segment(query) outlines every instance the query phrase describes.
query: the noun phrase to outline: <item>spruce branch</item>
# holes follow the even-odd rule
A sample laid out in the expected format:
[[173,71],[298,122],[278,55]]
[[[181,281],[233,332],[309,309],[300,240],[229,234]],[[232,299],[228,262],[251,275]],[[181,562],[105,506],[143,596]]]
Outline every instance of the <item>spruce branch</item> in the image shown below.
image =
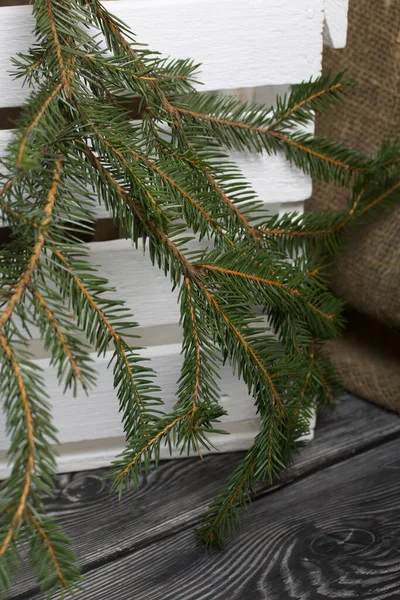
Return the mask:
[[[38,237],[33,249],[29,260],[21,277],[14,287],[11,297],[6,306],[0,315],[0,330],[2,330],[12,315],[18,303],[21,299],[31,279],[33,273],[39,260],[45,241],[45,235],[41,232]],[[41,228],[45,227],[50,223],[51,217],[54,207],[57,192],[60,180],[60,172],[62,167],[62,163],[59,159],[56,163],[53,175],[53,179],[51,187],[48,192],[46,205],[44,209],[44,217],[41,224]]]
[[[30,327],[37,324],[52,364],[57,365],[59,384],[87,389],[95,383],[89,352],[109,356],[126,438],[126,449],[114,463],[114,488],[121,492],[132,481],[137,485],[153,459],[157,464],[163,444],[200,455],[211,448],[225,412],[219,404],[218,373],[221,362],[228,362],[251,394],[260,419],[260,431],[247,455],[214,501],[199,528],[200,540],[222,546],[239,518],[240,511],[264,481],[274,481],[289,462],[296,438],[307,432],[311,411],[317,402],[331,402],[338,379],[321,348],[323,340],[336,336],[342,327],[341,302],[330,293],[324,273],[324,256],[337,252],[344,230],[371,218],[399,199],[399,144],[385,141],[372,159],[339,143],[301,131],[318,111],[330,110],[354,84],[342,74],[328,74],[295,87],[273,107],[240,102],[235,98],[196,92],[197,65],[188,60],[167,59],[138,44],[128,28],[95,0],[33,0],[37,46],[14,60],[16,75],[35,87],[2,163],[0,209],[12,235],[1,247],[0,344],[2,359],[0,385],[9,436],[12,471],[1,492],[4,509],[0,514],[0,579],[6,588],[24,541],[43,592],[73,591],[80,579],[77,563],[60,528],[46,514],[40,494],[51,494],[55,463],[52,445],[57,441],[43,384],[43,375],[28,352]],[[98,203],[107,209],[114,223],[137,247],[141,242],[150,261],[165,273],[179,292],[183,359],[174,408],[165,413],[154,373],[131,340],[137,324],[122,300],[113,300],[110,285],[92,265],[81,235],[92,231]],[[349,188],[349,208],[339,213],[265,216],[265,206],[227,155],[228,148],[273,154],[279,152],[304,172]],[[129,102],[139,97],[140,120],[131,121]],[[200,239],[208,240],[208,250],[193,250],[191,244]],[[257,313],[256,306],[262,306],[267,322]]]
[[[52,251],[62,266],[68,273],[91,313],[97,317],[101,330],[95,327],[94,319],[86,319],[86,334],[89,340],[93,344],[97,341],[98,352],[103,353],[107,350],[109,338],[113,342],[115,353],[113,359],[115,376],[118,383],[118,396],[123,414],[124,428],[128,438],[139,427],[144,432],[147,427],[145,416],[149,419],[148,406],[161,402],[151,395],[159,391],[155,385],[150,383],[153,376],[151,369],[140,368],[137,374],[139,358],[107,316],[99,304],[73,269],[67,259],[53,241],[49,240]],[[126,320],[123,324],[124,330],[137,324]],[[118,322],[121,323],[121,315],[118,314]],[[103,304],[107,306],[107,301],[103,299]],[[81,301],[77,299],[78,305]]]
[[22,169],[22,165],[25,148],[28,141],[29,137],[32,132],[39,124],[46,110],[50,104],[56,97],[64,85],[60,82],[52,91],[48,96],[40,108],[32,122],[26,129],[23,135],[17,157],[16,165],[18,169]]
[[67,341],[64,334],[61,329],[53,313],[50,309],[47,303],[43,297],[36,288],[32,293],[35,299],[43,311],[60,342],[69,361],[72,370],[76,378],[80,380],[82,379],[82,375],[81,370],[78,365],[73,353],[68,345]]
[[0,332],[0,344],[5,355],[10,364],[14,376],[16,380],[25,418],[26,430],[27,458],[24,479],[24,484],[19,497],[18,504],[14,512],[11,523],[0,547],[0,558],[4,555],[8,548],[22,519],[24,511],[26,510],[27,500],[31,489],[32,475],[34,467],[35,451],[35,445],[32,410],[30,405],[27,388],[19,366],[14,354],[1,330]]
[[47,548],[48,554],[49,552],[50,559],[53,564],[59,583],[62,588],[67,588],[67,584],[65,580],[55,551],[49,537],[42,526],[32,513],[28,509],[27,515],[35,527]]
[[269,129],[274,129],[283,122],[286,125],[292,124],[306,123],[313,119],[316,112],[320,112],[328,110],[337,104],[342,100],[342,96],[347,90],[355,85],[354,79],[344,79],[345,72],[340,72],[333,74],[329,71],[318,78],[295,86],[289,95],[277,99],[277,106],[274,112],[274,122]]

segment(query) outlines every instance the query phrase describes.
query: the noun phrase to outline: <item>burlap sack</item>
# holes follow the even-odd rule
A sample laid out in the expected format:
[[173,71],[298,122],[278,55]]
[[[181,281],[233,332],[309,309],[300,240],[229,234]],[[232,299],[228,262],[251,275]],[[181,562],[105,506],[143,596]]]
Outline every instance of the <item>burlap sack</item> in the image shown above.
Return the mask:
[[[400,137],[400,0],[350,0],[348,40],[344,50],[324,49],[324,68],[336,71],[346,68],[350,75],[354,75],[359,83],[357,88],[350,91],[343,106],[318,117],[317,132],[359,148],[370,154],[375,150],[384,136]],[[400,205],[384,215],[376,223],[353,230],[338,261],[333,287],[336,292],[347,300],[361,312],[380,319],[390,325],[400,326]],[[316,183],[313,197],[308,204],[308,209],[322,211],[343,207],[345,192],[336,188],[330,188]]]
[[400,331],[389,328],[365,316],[353,314],[349,318],[349,325],[345,333],[339,339],[327,342],[326,347],[341,377],[345,388],[359,396],[381,405],[392,410],[400,412]]
[[[317,118],[317,133],[340,140],[369,154],[373,153],[384,136],[392,138],[400,137],[400,0],[350,0],[348,39],[346,48],[342,50],[326,48],[324,54],[324,68],[336,71],[344,69],[358,80],[358,87],[350,91],[343,105]],[[339,256],[333,280],[333,290],[363,314],[378,320],[392,328],[400,328],[400,204],[386,212],[374,223],[352,229]],[[400,356],[393,353],[384,355],[382,346],[371,340],[367,342],[349,331],[344,338],[329,345],[331,353],[347,387],[361,396],[400,411]],[[343,208],[346,204],[346,192],[315,182],[313,196],[307,204],[307,210],[323,211]]]

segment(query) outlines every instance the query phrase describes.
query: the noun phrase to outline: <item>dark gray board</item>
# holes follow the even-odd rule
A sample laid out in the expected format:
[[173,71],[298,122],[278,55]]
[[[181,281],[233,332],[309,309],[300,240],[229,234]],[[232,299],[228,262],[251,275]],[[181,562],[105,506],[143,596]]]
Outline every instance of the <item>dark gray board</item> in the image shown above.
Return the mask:
[[[109,484],[102,480],[99,472],[89,472],[59,477],[59,489],[57,499],[49,506],[72,537],[84,571],[88,572],[84,598],[92,598],[92,587],[101,598],[137,599],[185,597],[160,595],[148,580],[149,588],[142,597],[132,583],[132,596],[120,591],[118,595],[100,594],[100,588],[95,585],[96,577],[106,585],[105,578],[110,578],[107,586],[119,585],[121,577],[117,567],[121,562],[135,560],[134,572],[138,572],[140,559],[158,545],[168,553],[169,544],[182,546],[176,557],[176,583],[175,594],[179,591],[179,578],[183,577],[179,565],[190,562],[194,556],[202,556],[206,562],[201,565],[201,572],[214,572],[214,562],[222,560],[228,581],[230,576],[230,562],[240,565],[245,557],[235,557],[240,548],[236,540],[228,550],[226,562],[218,556],[204,557],[204,550],[195,547],[192,528],[208,503],[223,484],[225,478],[241,458],[240,453],[206,457],[202,462],[195,459],[165,462],[158,471],[152,471],[139,491],[130,490],[119,503],[109,495]],[[331,470],[328,465],[337,465],[332,469],[339,469],[342,462],[354,455],[365,452],[370,448],[379,447],[366,454],[372,457],[382,444],[400,436],[400,420],[397,416],[348,395],[335,411],[319,417],[316,439],[302,448],[293,465],[284,475],[281,483],[284,487],[265,488],[249,511],[240,537],[241,543],[249,552],[253,533],[261,526],[257,511],[267,510],[274,498],[285,494],[296,485],[313,485],[313,478]],[[12,589],[15,597],[31,597],[34,589],[26,571]],[[323,505],[327,494],[321,489],[315,496],[315,503]],[[165,579],[165,594],[170,593],[171,579]],[[232,591],[227,596],[187,596],[188,598],[231,597]],[[299,510],[305,509],[305,497],[299,497]],[[265,537],[273,534],[267,519]],[[386,446],[395,449],[400,449],[398,440]],[[356,457],[342,464],[347,466],[361,457]],[[291,598],[286,590],[282,598]],[[313,508],[318,514],[319,506]],[[287,485],[297,479],[301,481]]]

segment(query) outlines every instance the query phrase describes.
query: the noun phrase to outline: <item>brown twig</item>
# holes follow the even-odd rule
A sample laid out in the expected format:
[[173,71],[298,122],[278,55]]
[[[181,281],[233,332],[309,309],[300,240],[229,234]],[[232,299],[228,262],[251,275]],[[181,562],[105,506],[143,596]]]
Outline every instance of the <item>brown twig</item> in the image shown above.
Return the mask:
[[52,101],[63,87],[63,83],[59,83],[53,90],[47,98],[38,112],[36,116],[30,125],[26,128],[22,138],[17,157],[17,163],[16,161],[17,168],[21,168],[22,164],[23,155],[25,150],[26,144],[33,129],[37,126],[44,114],[47,108]]
[[66,88],[67,92],[69,89],[69,85],[61,47],[58,35],[57,28],[54,16],[52,4],[52,0],[46,0],[47,4],[47,10],[49,17],[51,29],[56,50],[57,57],[60,69],[61,77],[60,85]]
[[[45,240],[45,234],[41,232],[34,246],[31,256],[23,273],[16,285],[14,287],[14,292],[2,313],[0,316],[0,331],[6,323],[11,317],[18,303],[21,299],[25,290],[31,279],[33,273],[39,260]],[[60,173],[62,166],[60,159],[56,164],[53,174],[53,179],[51,187],[48,193],[46,205],[44,209],[44,218],[41,224],[41,229],[46,228],[50,222],[55,202],[60,179]]]
[[4,555],[10,543],[26,509],[27,500],[31,487],[32,475],[34,467],[35,444],[34,435],[33,417],[26,387],[19,365],[1,329],[0,330],[0,345],[11,366],[15,376],[17,383],[25,416],[27,433],[27,450],[28,454],[25,472],[24,484],[20,498],[9,528],[0,548],[0,557]]
[[307,97],[290,109],[285,112],[282,116],[271,125],[269,129],[273,129],[284,120],[286,119],[306,104],[312,101],[321,96],[331,92],[342,87],[343,87],[343,83],[340,82],[335,84],[317,92]]

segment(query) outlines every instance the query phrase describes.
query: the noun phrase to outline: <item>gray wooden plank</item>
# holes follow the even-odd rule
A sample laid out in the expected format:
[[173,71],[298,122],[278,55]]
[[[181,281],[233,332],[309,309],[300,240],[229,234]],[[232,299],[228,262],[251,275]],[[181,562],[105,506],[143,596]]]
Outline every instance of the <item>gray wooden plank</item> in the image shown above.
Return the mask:
[[[192,459],[164,462],[158,471],[152,470],[139,490],[131,489],[119,502],[109,494],[110,482],[102,479],[101,472],[86,472],[58,477],[58,490],[55,499],[48,507],[72,538],[83,569],[89,571],[113,558],[132,552],[191,523],[200,517],[207,505],[223,484],[226,477],[244,456],[239,454],[207,456],[203,461]],[[333,412],[319,416],[315,441],[302,448],[293,465],[285,472],[279,485],[316,471],[400,434],[400,419],[395,415],[348,395]],[[24,569],[19,579],[12,588],[13,594],[28,593],[34,586],[29,571]],[[272,488],[264,488],[267,494]]]
[[375,448],[280,488],[256,501],[243,523],[241,531],[227,551],[207,555],[201,547],[195,546],[193,532],[186,530],[137,550],[128,556],[111,562],[88,574],[83,592],[76,595],[76,600],[105,598],[109,600],[267,600],[282,600],[362,599],[379,600],[400,598],[400,464],[398,439]]

